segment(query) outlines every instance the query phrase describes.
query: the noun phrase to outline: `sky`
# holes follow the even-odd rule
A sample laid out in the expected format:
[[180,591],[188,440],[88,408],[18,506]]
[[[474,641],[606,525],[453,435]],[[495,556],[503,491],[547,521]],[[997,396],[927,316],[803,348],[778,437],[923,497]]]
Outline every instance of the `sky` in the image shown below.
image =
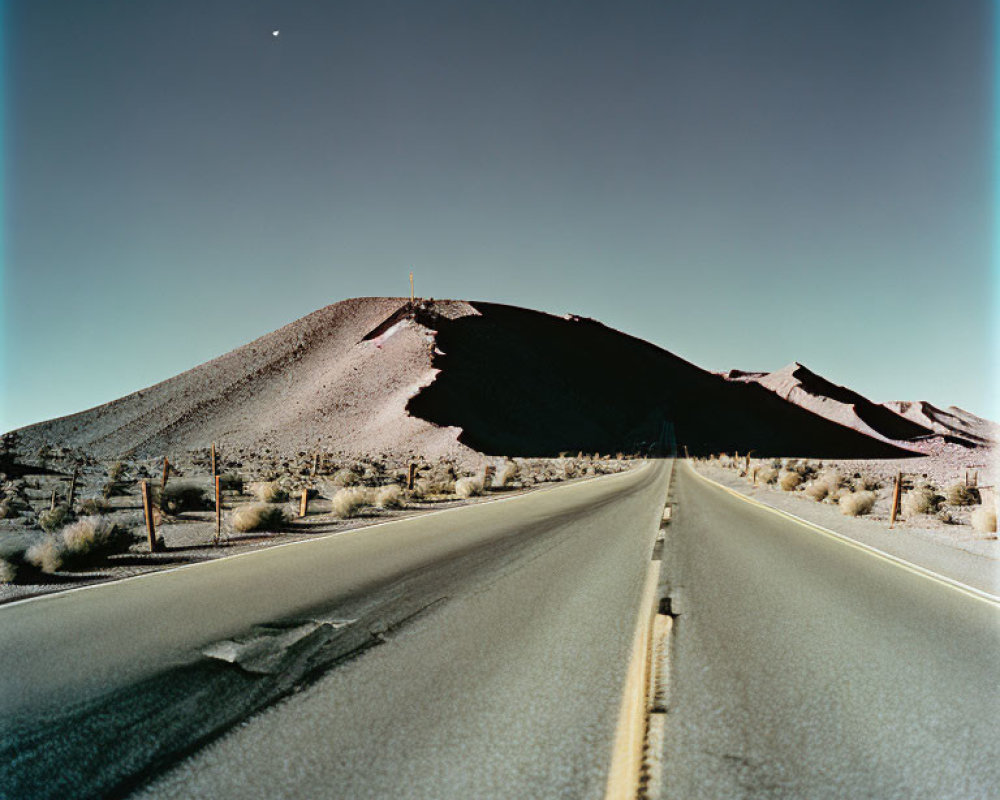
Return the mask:
[[420,296],[494,301],[596,318],[710,369],[777,369],[794,360],[875,400],[924,399],[1000,419],[995,363],[999,351],[994,231],[994,16],[991,2],[883,0],[660,0],[653,2],[286,0],[8,0],[3,8],[3,234],[0,429],[6,430],[106,402],[195,366],[329,303],[355,296],[407,294],[410,269]]

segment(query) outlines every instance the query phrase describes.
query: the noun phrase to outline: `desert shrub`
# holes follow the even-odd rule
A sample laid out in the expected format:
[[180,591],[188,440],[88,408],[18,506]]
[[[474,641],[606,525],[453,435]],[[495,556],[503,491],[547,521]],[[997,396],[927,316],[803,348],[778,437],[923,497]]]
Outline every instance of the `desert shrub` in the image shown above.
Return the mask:
[[390,484],[380,488],[375,492],[374,503],[376,507],[385,509],[390,508],[398,508],[404,505],[404,501],[402,488],[397,484]]
[[159,506],[166,514],[175,515],[188,511],[204,509],[208,503],[206,490],[202,487],[193,484],[173,482],[159,492]]
[[973,528],[977,531],[987,533],[995,533],[997,530],[997,519],[996,510],[984,507],[979,507],[972,512],[970,520]]
[[70,514],[68,507],[64,505],[60,504],[41,513],[38,518],[39,524],[46,532],[52,533],[66,522]]
[[264,503],[278,503],[287,501],[288,497],[288,493],[284,487],[277,481],[262,482],[255,485],[253,491],[258,500]]
[[855,479],[854,484],[856,489],[866,491],[875,491],[881,488],[882,484],[878,477],[870,474],[863,474]]
[[86,516],[91,516],[109,513],[113,510],[112,505],[102,498],[86,498],[80,502],[80,514]]
[[16,580],[17,572],[17,566],[10,561],[0,558],[0,583],[12,583]]
[[52,534],[29,548],[25,554],[25,561],[46,573],[53,573],[65,567],[82,566],[110,555],[127,551],[133,542],[133,536],[130,531],[102,517],[91,516],[83,518],[67,526],[57,534]]
[[61,568],[63,561],[63,552],[54,535],[49,535],[43,540],[29,547],[25,554],[25,561],[46,573],[52,573],[57,571]]
[[848,516],[859,516],[868,514],[874,506],[876,500],[876,496],[873,492],[867,491],[861,491],[843,494],[839,499],[838,503],[842,513]]
[[0,519],[10,519],[18,516],[19,512],[16,506],[10,499],[6,500],[0,501]]
[[333,476],[332,481],[335,485],[343,487],[348,487],[357,485],[361,479],[357,472],[345,468],[337,471]]
[[[518,468],[516,463],[512,461],[507,461],[495,473],[492,483],[494,487],[505,487],[510,485],[517,477]],[[562,476],[555,475],[555,480]]]
[[777,468],[765,466],[758,469],[757,478],[761,484],[772,485],[777,482],[779,473]]
[[285,510],[279,506],[268,503],[258,503],[239,509],[232,514],[231,521],[233,530],[238,532],[269,531],[277,530],[287,523],[288,519]]
[[125,465],[122,462],[118,461],[111,466],[108,471],[108,479],[113,482],[118,482],[124,477],[126,469]]
[[948,525],[953,524],[957,524],[957,520],[953,516],[950,511],[943,509],[937,513],[936,518],[943,523]]
[[785,491],[792,491],[799,486],[803,479],[801,474],[796,471],[785,470],[780,473],[778,479],[778,483],[781,489]]
[[922,514],[928,514],[936,512],[941,499],[935,492],[933,488],[927,485],[921,485],[906,493],[903,498],[901,503],[904,515],[909,516],[914,516]]
[[71,566],[128,550],[134,540],[132,533],[125,528],[99,516],[84,517],[64,528],[56,538],[57,543],[63,548],[63,562]]
[[950,486],[946,489],[945,496],[948,504],[956,506],[970,506],[979,503],[979,496],[977,490],[973,487],[969,487],[962,483],[957,483]]
[[445,478],[430,478],[416,482],[415,487],[415,494],[422,498],[428,498],[438,496],[449,496],[455,494],[456,481]]
[[828,484],[820,480],[816,480],[808,484],[803,490],[805,494],[817,502],[824,500],[830,492]]
[[234,472],[219,474],[219,482],[220,490],[227,491],[242,492],[244,483],[242,476]]
[[364,487],[344,487],[336,491],[331,498],[332,513],[341,518],[347,518],[353,516],[366,506],[371,505],[374,499],[370,490]]
[[463,477],[455,482],[454,491],[457,496],[464,499],[483,494],[484,489],[482,479],[474,477]]

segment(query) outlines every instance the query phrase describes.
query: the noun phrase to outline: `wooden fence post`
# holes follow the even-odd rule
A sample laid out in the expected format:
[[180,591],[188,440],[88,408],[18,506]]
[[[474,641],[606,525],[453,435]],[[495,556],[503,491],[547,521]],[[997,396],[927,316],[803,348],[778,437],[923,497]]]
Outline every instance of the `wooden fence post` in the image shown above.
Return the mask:
[[215,543],[219,542],[221,538],[221,516],[222,504],[221,481],[220,475],[214,475],[215,499]]
[[890,530],[894,525],[900,509],[901,501],[902,472],[897,472],[892,498],[892,502],[890,516]]
[[218,474],[217,467],[217,461],[216,446],[214,441],[211,446],[211,473],[213,477]]
[[54,511],[56,507],[56,503],[57,495],[56,489],[53,489],[51,495],[50,507],[50,511]]
[[314,456],[313,473],[314,476],[319,474],[320,464],[320,455],[317,451]]
[[168,459],[165,455],[163,461],[162,479],[161,484],[161,489],[165,489],[167,483],[169,472],[170,467]]
[[140,489],[147,532],[148,541],[150,552],[156,552],[158,548],[157,545],[155,531],[155,524],[153,516],[153,509],[148,482],[143,479],[140,484]]
[[302,490],[300,502],[299,517],[304,517],[307,515],[308,497],[308,488],[303,488]]
[[410,463],[408,470],[407,485],[407,489],[412,491],[414,487],[415,483],[416,472],[417,466],[415,463]]
[[72,474],[68,498],[68,505],[70,512],[72,512],[75,499],[76,488],[77,484],[79,467],[75,466]]

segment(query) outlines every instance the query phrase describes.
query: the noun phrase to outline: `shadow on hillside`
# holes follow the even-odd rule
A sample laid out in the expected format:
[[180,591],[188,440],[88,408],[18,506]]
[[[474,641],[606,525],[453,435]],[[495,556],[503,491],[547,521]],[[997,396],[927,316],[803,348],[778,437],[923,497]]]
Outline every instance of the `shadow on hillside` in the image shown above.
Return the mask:
[[438,425],[462,427],[461,442],[477,450],[495,455],[554,456],[563,451],[608,452],[645,450],[660,439],[665,423],[673,424],[678,444],[687,446],[691,454],[753,450],[759,456],[785,455],[836,458],[886,458],[916,455],[814,415],[755,384],[731,383],[644,341],[584,318],[563,318],[498,304],[474,303],[481,315],[436,320],[438,353],[433,365],[442,371],[433,382],[409,401],[408,412]]

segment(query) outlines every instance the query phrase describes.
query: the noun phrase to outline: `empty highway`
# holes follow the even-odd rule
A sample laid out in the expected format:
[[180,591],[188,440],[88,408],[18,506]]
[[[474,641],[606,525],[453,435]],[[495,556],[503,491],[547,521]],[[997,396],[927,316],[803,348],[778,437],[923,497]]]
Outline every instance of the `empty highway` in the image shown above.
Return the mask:
[[674,494],[677,505],[665,548],[664,578],[675,611],[671,692],[667,731],[664,798],[730,799],[737,798],[877,798],[978,799],[1000,797],[1000,612],[996,605],[886,561],[748,503],[695,476],[687,463],[678,466]]
[[25,601],[0,608],[0,794],[9,798],[123,796],[234,798],[493,797],[602,797],[641,591],[667,489],[671,464],[662,461],[621,474],[352,531],[119,582]]

